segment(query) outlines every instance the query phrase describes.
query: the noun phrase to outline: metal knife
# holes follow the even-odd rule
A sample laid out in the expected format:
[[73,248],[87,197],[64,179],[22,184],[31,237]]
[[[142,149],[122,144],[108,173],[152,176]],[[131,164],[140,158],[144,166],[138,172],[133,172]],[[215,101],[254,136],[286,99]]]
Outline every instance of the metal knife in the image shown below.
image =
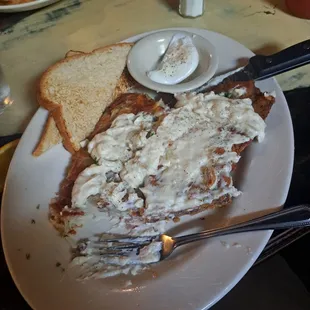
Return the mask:
[[226,82],[231,81],[233,82],[254,80],[255,81],[263,80],[293,69],[310,63],[310,39],[289,47],[277,53],[268,56],[258,55],[251,57],[247,65],[222,75],[212,78],[206,83],[194,90],[195,93],[207,91],[210,87]]

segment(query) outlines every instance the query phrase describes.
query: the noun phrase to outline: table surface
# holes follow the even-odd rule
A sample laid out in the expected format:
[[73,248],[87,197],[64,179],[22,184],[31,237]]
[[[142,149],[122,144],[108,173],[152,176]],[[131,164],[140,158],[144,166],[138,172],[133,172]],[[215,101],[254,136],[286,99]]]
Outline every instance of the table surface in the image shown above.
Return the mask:
[[[32,12],[13,14],[0,14],[0,59],[16,102],[0,118],[0,136],[22,132],[38,107],[35,98],[35,84],[42,72],[50,65],[64,56],[69,49],[89,51],[100,46],[119,41],[135,34],[155,29],[171,27],[192,27],[203,28],[222,33],[238,41],[257,53],[268,54],[276,52],[295,43],[309,38],[310,28],[310,21],[299,19],[288,14],[279,0],[228,0],[224,1],[206,0],[206,13],[199,19],[186,19],[179,16],[176,11],[176,0],[63,0],[46,8]],[[310,94],[310,88],[298,92],[297,96],[290,92],[286,93],[289,103],[294,125],[296,148],[294,174],[287,205],[308,202],[308,182],[310,175],[310,145],[307,141],[310,128],[308,117],[310,110]],[[0,299],[0,310],[29,309],[18,292],[11,279],[0,246],[0,283],[4,289]],[[284,90],[310,85],[310,67],[303,67],[276,77]],[[282,238],[275,238],[261,257],[262,259],[272,254],[275,249],[285,245],[293,239],[294,232],[288,232],[286,241]],[[297,236],[303,235],[306,231],[296,231]]]
[[[310,21],[297,18],[287,12],[282,0],[227,0],[223,1],[213,0],[206,0],[206,12],[202,17],[195,19],[182,18],[176,11],[178,0],[64,0],[45,8],[34,12],[10,15],[0,14],[0,57],[4,72],[11,87],[15,102],[0,118],[0,136],[11,134],[23,131],[38,107],[36,100],[36,82],[44,70],[50,65],[64,57],[65,53],[71,49],[75,50],[90,51],[98,47],[125,39],[139,33],[161,28],[174,27],[192,27],[203,28],[221,33],[238,41],[256,53],[268,54],[273,53],[298,42],[309,38],[310,28]],[[306,66],[278,76],[278,81],[284,90],[292,89],[299,86],[310,86],[310,68]]]

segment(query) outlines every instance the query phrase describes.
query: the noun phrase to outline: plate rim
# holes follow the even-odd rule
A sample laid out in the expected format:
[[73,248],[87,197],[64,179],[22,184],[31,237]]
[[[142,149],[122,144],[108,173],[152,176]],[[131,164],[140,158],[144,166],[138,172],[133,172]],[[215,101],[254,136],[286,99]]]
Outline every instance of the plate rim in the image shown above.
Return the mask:
[[0,5],[0,12],[6,13],[23,11],[30,10],[34,10],[47,5],[55,3],[61,1],[59,0],[33,0],[33,1],[20,4],[4,5]]
[[[221,299],[240,281],[253,265],[256,260],[263,250],[272,234],[274,230],[269,230],[267,231],[263,231],[259,247],[256,250],[248,261],[244,266],[234,277],[234,278],[225,289],[223,289],[214,297],[212,301],[205,306],[202,310],[208,309],[218,302]],[[5,183],[1,203],[1,216],[0,214],[1,222],[0,224],[1,228],[1,238],[5,260],[14,283],[25,300],[33,309],[37,309],[33,305],[31,300],[24,293],[15,273],[14,273],[12,264],[9,260],[9,254],[5,244],[6,242],[4,236],[5,235],[3,225],[3,215],[5,207],[3,203],[6,195],[7,181],[8,177],[7,177]],[[291,159],[287,177],[289,181],[286,183],[285,200],[286,200],[291,182],[293,170],[294,158],[294,150],[295,144],[294,137],[294,133],[291,115],[288,106],[287,101],[279,84],[275,78],[271,78],[280,90],[281,100],[284,101],[286,108],[288,111],[288,122],[291,145],[290,152],[290,157]],[[143,37],[144,36],[160,31],[167,30],[181,30],[188,31],[192,30],[197,31],[206,31],[228,39],[244,48],[248,49],[250,51],[247,47],[235,40],[227,36],[217,32],[201,28],[191,27],[174,27],[170,28],[161,28],[150,31],[139,33],[119,42],[134,42]],[[38,109],[31,119],[25,131],[33,122],[37,114],[42,113],[43,108],[39,107]],[[21,144],[20,142],[12,159],[13,160],[17,151]],[[23,142],[24,133],[19,141]],[[7,176],[8,176],[12,167],[10,165]],[[42,0],[46,2],[51,0]],[[283,208],[282,204],[279,208]]]

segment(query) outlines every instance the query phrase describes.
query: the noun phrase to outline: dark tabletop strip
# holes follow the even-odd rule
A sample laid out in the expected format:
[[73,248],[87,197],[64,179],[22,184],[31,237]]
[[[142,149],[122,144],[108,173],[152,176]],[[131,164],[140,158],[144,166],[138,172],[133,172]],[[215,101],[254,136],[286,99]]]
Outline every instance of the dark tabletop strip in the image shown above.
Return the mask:
[[11,14],[5,13],[0,13],[0,35],[11,33],[13,30],[14,25],[15,25],[22,20],[27,17],[35,13],[38,10],[32,10],[34,11],[29,11],[17,13],[9,13]]

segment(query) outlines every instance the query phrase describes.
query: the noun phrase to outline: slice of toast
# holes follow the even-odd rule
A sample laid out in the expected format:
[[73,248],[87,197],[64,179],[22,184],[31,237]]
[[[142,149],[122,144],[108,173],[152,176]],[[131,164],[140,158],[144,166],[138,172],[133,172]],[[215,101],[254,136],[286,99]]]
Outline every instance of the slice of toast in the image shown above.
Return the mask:
[[70,56],[52,66],[45,71],[40,81],[38,93],[38,102],[44,107],[49,110],[63,139],[64,146],[72,153],[76,151],[80,148],[80,142],[84,140],[92,131],[105,108],[112,102],[115,91],[125,67],[128,53],[132,45],[128,43],[120,43],[101,48],[86,54]]
[[[51,114],[49,114],[47,119],[43,130],[39,141],[34,150],[32,154],[37,157],[41,155],[45,152],[52,148],[54,146],[62,142],[62,138],[58,130],[55,122]],[[66,53],[65,58],[66,58],[77,55],[84,54],[84,52],[71,50]]]
[[[72,190],[75,182],[79,174],[85,169],[94,163],[94,161],[85,149],[81,149],[73,155],[70,167],[67,175],[61,185],[57,196],[50,205],[50,220],[58,231],[64,234],[75,233],[76,228],[82,225],[84,212],[82,209],[72,207]],[[89,139],[95,135],[108,129],[115,118],[120,115],[126,113],[131,113],[136,114],[144,110],[154,114],[155,110],[161,108],[156,103],[140,94],[124,94],[111,104],[102,115]],[[230,83],[214,88],[215,93],[220,93],[224,92],[231,93],[235,87],[241,88],[245,88],[247,94],[243,97],[251,98],[254,110],[262,119],[266,119],[275,101],[274,97],[262,92],[255,86],[253,81],[248,82]],[[192,215],[203,211],[210,208],[215,208],[227,206],[232,202],[232,197],[228,193],[214,200],[210,203],[207,203],[196,207],[191,210],[185,210],[170,213],[170,216],[176,219],[187,214]],[[252,140],[239,144],[234,144],[231,151],[240,155],[243,150],[251,144]],[[148,222],[154,222],[168,218],[164,214],[165,218],[153,217],[143,218]],[[142,217],[144,212],[140,212],[140,210],[134,210],[133,217]],[[241,98],[232,93],[233,99]],[[232,164],[232,170],[236,170],[236,164]],[[157,122],[162,121],[158,117]],[[106,206],[104,200],[102,206]]]
[[[41,155],[45,152],[52,148],[53,146],[58,144],[62,142],[62,138],[58,130],[55,122],[51,114],[49,115],[39,141],[32,155],[37,157]],[[128,92],[132,88],[138,83],[131,77],[126,67],[122,74],[114,91],[113,97],[112,101],[117,98],[120,94]],[[77,55],[85,54],[84,52],[71,50],[66,53],[65,58]]]

